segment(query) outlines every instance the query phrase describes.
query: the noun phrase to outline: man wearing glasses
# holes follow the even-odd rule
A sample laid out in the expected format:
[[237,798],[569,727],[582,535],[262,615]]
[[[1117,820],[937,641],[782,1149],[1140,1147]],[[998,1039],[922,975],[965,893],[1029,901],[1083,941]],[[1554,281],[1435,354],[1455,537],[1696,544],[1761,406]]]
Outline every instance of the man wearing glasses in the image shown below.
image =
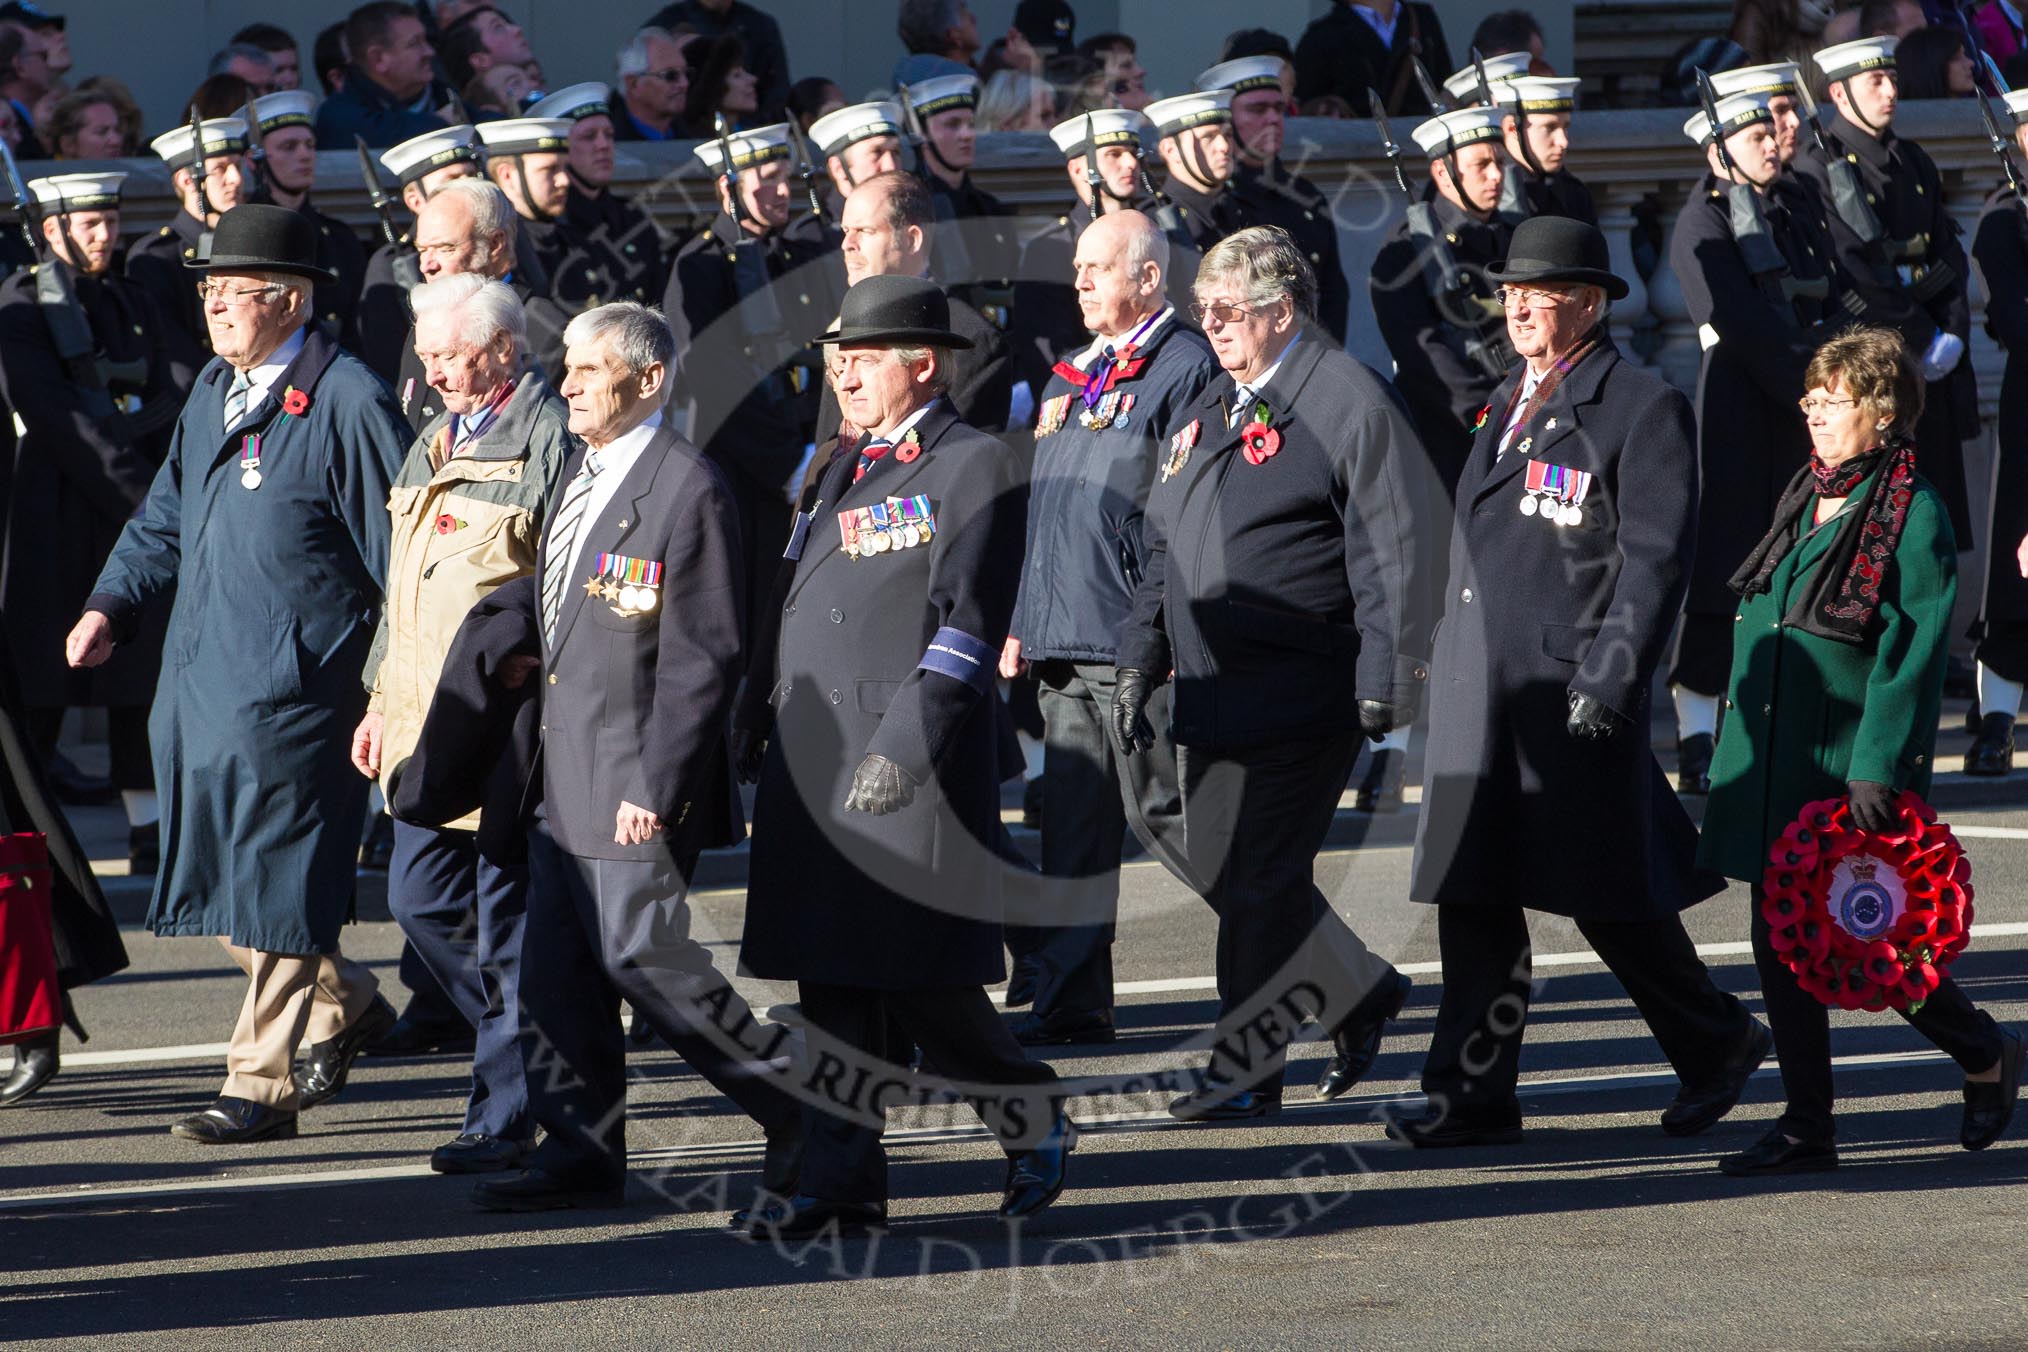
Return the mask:
[[[213,1145],[295,1135],[298,1111],[338,1093],[362,1045],[395,1021],[371,974],[339,953],[339,929],[352,913],[356,854],[364,823],[366,783],[350,766],[350,738],[367,705],[360,672],[372,638],[390,544],[389,490],[409,434],[384,384],[310,320],[312,284],[330,279],[316,264],[316,228],[300,212],[251,203],[223,215],[208,255],[192,260],[185,284],[200,289],[215,358],[200,372],[146,500],[122,533],[65,645],[71,667],[96,667],[172,599],[162,676],[149,726],[162,811],[161,863],[147,923],[161,936],[216,936],[249,978],[217,1102],[172,1127],[178,1137]],[[294,1049],[308,1039],[308,1064],[292,1077]]]
[[613,119],[615,141],[654,141],[680,139],[676,124],[681,120],[688,94],[691,72],[685,58],[685,48],[695,35],[675,35],[654,26],[640,29],[619,52],[616,65],[620,83],[620,105]]
[[1196,316],[1224,373],[1166,424],[1144,526],[1143,573],[1117,647],[1111,729],[1123,755],[1142,756],[1157,742],[1148,711],[1155,688],[1173,676],[1171,719],[1182,787],[1187,861],[1218,917],[1219,1036],[1201,1088],[1170,1105],[1183,1120],[1240,1120],[1279,1110],[1284,1055],[1301,1022],[1314,1021],[1334,1042],[1317,1094],[1339,1096],[1371,1069],[1385,1025],[1401,1010],[1411,983],[1349,930],[1314,884],[1313,867],[1360,744],[1413,721],[1424,694],[1429,636],[1427,544],[1435,490],[1408,414],[1384,381],[1317,329],[1317,281],[1301,248],[1280,228],[1248,227],[1209,250],[1196,278]]

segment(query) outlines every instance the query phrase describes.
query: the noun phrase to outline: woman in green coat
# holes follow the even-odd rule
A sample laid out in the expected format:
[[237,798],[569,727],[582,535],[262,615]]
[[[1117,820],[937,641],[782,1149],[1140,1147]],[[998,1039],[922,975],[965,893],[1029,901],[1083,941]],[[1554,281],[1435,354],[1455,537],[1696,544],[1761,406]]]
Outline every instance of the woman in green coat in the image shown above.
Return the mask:
[[[1740,595],[1724,728],[1717,745],[1699,857],[1707,866],[1752,885],[1752,940],[1787,1097],[1787,1109],[1762,1141],[1719,1162],[1723,1172],[1739,1176],[1824,1170],[1836,1167],[1828,1012],[1772,949],[1760,886],[1773,844],[1809,801],[1849,796],[1853,824],[1878,833],[1896,826],[1895,798],[1903,790],[1926,794],[1930,783],[1956,581],[1956,543],[1942,499],[1915,471],[1911,430],[1921,409],[1923,385],[1898,335],[1885,329],[1859,329],[1822,346],[1808,368],[1803,404],[1814,454],[1785,491],[1771,528],[1731,582]],[[2023,1041],[1979,1009],[1948,978],[1909,1021],[1967,1072],[1961,1143],[1980,1150],[2006,1130],[2023,1073]]]

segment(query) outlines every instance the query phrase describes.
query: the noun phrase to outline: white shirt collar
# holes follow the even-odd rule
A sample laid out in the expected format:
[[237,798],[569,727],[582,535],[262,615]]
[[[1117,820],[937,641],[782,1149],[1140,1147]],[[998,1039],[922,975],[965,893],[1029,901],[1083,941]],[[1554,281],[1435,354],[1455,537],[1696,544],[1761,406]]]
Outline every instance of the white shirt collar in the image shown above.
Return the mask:
[[267,359],[247,373],[250,388],[247,408],[251,410],[257,407],[283,373],[301,352],[305,344],[307,326],[299,326]]
[[1078,370],[1088,370],[1092,362],[1098,359],[1107,345],[1132,341],[1138,349],[1143,348],[1153,341],[1154,337],[1174,317],[1174,308],[1165,305],[1162,309],[1120,339],[1113,339],[1097,336],[1089,346],[1072,359],[1072,363]]
[[593,532],[591,526],[612,502],[626,478],[662,423],[662,412],[658,409],[641,424],[596,451],[600,466],[600,472],[593,478],[585,506],[585,528],[578,530],[568,577],[578,577],[586,541]]
[[1349,8],[1372,28],[1386,46],[1392,48],[1394,35],[1403,11],[1403,5],[1397,4],[1392,18],[1383,21],[1375,10],[1365,5],[1354,3]]
[[1297,330],[1275,361],[1253,381],[1242,383],[1251,396],[1258,396],[1269,384],[1303,336],[1303,330]]
[[938,401],[943,396],[937,396],[915,410],[901,421],[888,433],[872,438],[892,444],[899,443],[908,431],[913,428]]

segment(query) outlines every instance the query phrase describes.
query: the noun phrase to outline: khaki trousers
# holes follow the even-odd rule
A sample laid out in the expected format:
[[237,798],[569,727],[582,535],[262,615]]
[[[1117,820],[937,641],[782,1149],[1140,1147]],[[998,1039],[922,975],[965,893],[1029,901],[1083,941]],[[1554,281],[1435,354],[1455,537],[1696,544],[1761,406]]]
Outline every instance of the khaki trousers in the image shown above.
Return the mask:
[[338,1035],[369,1008],[377,993],[377,979],[369,970],[337,953],[297,955],[272,953],[241,947],[221,938],[225,951],[249,977],[248,990],[228,1049],[228,1075],[221,1093],[289,1111],[297,1108],[297,1093],[291,1075],[296,1050],[302,1042],[321,1043]]

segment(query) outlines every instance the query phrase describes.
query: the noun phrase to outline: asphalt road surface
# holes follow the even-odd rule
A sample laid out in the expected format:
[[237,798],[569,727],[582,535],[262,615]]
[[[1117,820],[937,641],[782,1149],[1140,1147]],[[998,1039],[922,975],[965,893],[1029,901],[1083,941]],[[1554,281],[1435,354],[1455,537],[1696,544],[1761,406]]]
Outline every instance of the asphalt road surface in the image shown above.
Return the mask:
[[[1834,1015],[1843,1167],[1835,1174],[1763,1183],[1722,1178],[1713,1162],[1766,1131],[1780,1100],[1772,1061],[1731,1117],[1700,1139],[1669,1139],[1655,1124],[1674,1082],[1623,993],[1567,923],[1535,917],[1538,992],[1524,1061],[1526,1137],[1519,1146],[1417,1154],[1386,1143],[1378,1118],[1412,1108],[1438,993],[1432,913],[1405,901],[1408,814],[1376,824],[1347,813],[1319,875],[1343,915],[1419,982],[1370,1079],[1335,1104],[1309,1098],[1323,1045],[1296,1049],[1286,1111],[1265,1123],[1222,1128],[1173,1124],[1154,1091],[1072,1105],[1089,1122],[1058,1205],[1019,1228],[995,1219],[1002,1157],[962,1109],[896,1112],[890,1128],[893,1227],[883,1238],[757,1246],[727,1236],[723,1213],[752,1195],[759,1136],[665,1048],[633,1056],[632,1176],[624,1209],[533,1217],[487,1215],[467,1204],[468,1182],[428,1173],[426,1153],[457,1131],[467,1068],[453,1059],[361,1060],[341,1097],[305,1115],[300,1139],[220,1150],[170,1138],[167,1125],[213,1097],[244,981],[214,942],[131,935],[132,970],[80,993],[91,1044],[65,1043],[63,1074],[28,1105],[0,1114],[0,1342],[102,1348],[490,1348],[891,1346],[2008,1348],[2028,1345],[2028,1119],[1984,1154],[1958,1149],[1959,1072],[1893,1015]],[[1210,914],[1157,867],[1139,862],[1123,870],[1120,1040],[1052,1057],[1069,1074],[1179,1071],[1202,1060],[1188,1045],[1212,1017]],[[2028,781],[2000,786],[1945,783],[1936,795],[1975,859],[1979,928],[1955,972],[1976,1000],[2006,1021],[2028,1024]],[[1689,916],[1718,981],[1759,1008],[1741,887]],[[699,896],[696,927],[730,966],[743,898],[730,888]],[[399,934],[384,918],[348,930],[345,947],[392,983]],[[794,997],[786,987],[741,983],[756,1006]]]

